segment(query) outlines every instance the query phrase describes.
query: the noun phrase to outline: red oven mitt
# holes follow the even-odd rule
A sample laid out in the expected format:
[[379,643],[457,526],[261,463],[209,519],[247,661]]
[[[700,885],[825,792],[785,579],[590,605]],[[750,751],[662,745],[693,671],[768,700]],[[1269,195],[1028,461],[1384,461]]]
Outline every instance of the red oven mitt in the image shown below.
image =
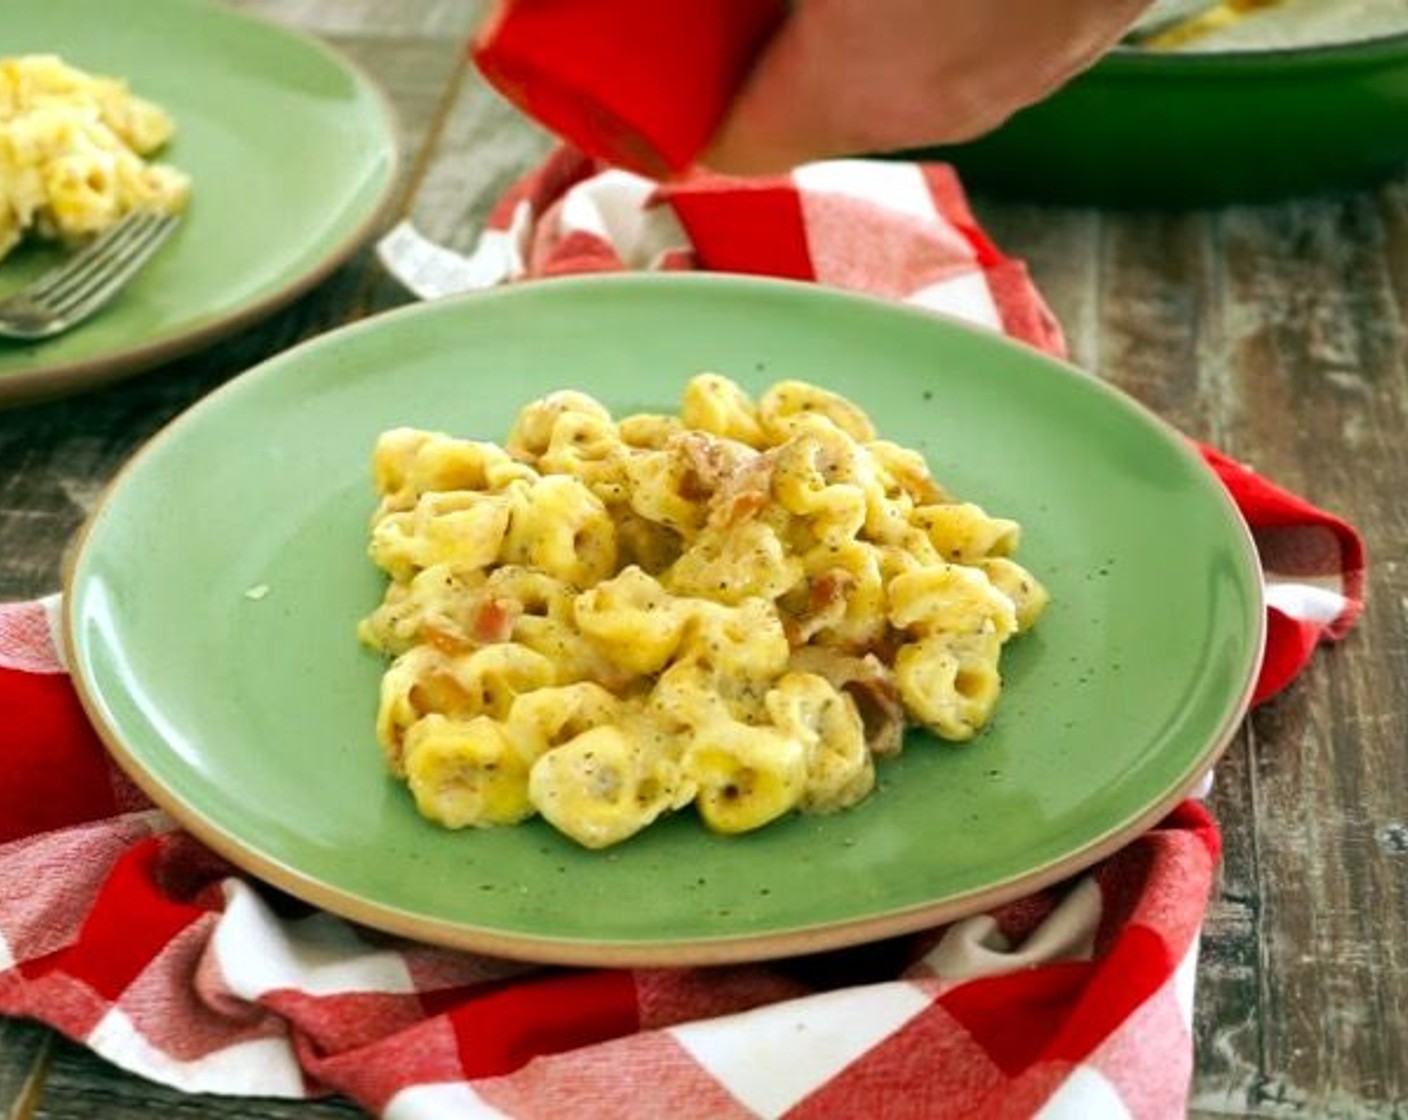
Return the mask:
[[709,139],[757,53],[785,13],[786,0],[694,0],[680,5],[652,0],[509,0],[497,4],[473,41],[472,56],[486,79],[528,114],[582,150],[660,179],[688,168]]

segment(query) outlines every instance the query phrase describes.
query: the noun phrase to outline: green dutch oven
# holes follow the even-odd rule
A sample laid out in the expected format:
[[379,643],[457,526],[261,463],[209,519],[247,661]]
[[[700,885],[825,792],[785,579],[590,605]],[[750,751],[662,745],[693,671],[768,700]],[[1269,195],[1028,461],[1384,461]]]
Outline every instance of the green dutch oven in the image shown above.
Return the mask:
[[1408,37],[1408,33],[1351,43],[1290,49],[1176,53],[1121,47],[1045,100],[1017,114],[997,130],[971,143],[926,151],[922,155],[954,163],[970,187],[989,194],[1034,201],[1127,206],[1191,207],[1331,192],[1377,183],[1408,167]]

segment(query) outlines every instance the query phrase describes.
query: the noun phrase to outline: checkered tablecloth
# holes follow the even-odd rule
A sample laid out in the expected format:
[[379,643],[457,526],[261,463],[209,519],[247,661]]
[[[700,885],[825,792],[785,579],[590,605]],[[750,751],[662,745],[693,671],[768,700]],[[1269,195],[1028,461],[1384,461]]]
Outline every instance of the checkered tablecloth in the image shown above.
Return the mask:
[[[556,1118],[965,1117],[1182,1117],[1193,1059],[1191,1019],[1198,934],[1214,875],[1220,834],[1208,811],[1195,800],[1083,876],[997,910],[918,935],[803,959],[716,968],[624,970],[541,968],[407,943],[311,910],[233,869],[174,826],[112,765],[82,713],[57,649],[54,599],[0,605],[0,1013],[38,1018],[135,1073],[194,1092],[291,1096],[342,1092],[375,1114],[400,1120],[470,1117]],[[387,265],[421,296],[592,269],[696,268],[778,275],[860,290],[962,316],[1055,354],[1063,352],[1061,331],[1019,262],[1003,254],[980,230],[951,171],[941,166],[853,161],[811,165],[770,181],[694,177],[663,187],[561,149],[504,197],[472,255],[452,254],[401,226],[381,246]],[[1290,685],[1321,642],[1344,635],[1360,610],[1364,555],[1354,528],[1209,448],[1202,452],[1253,527],[1266,575],[1270,640],[1256,701]]]

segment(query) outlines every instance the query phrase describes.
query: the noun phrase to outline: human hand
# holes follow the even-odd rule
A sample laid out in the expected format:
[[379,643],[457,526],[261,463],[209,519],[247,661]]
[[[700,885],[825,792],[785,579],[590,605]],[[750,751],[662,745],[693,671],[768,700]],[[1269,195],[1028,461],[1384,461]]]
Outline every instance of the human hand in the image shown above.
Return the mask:
[[1038,100],[1089,65],[1113,45],[1147,5],[1149,0],[1004,0],[1000,3],[978,3],[973,0],[797,0],[785,22],[765,47],[701,160],[706,167],[731,174],[775,173],[812,159],[892,151],[966,141],[995,128],[1014,112]]

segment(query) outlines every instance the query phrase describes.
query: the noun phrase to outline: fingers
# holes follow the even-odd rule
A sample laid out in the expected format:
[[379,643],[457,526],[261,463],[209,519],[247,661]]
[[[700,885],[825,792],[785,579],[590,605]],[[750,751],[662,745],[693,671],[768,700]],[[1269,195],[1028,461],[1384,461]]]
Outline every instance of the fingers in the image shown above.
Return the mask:
[[883,152],[961,142],[993,129],[1016,111],[1040,99],[1108,51],[1146,6],[1149,0],[1011,0],[996,6],[961,0],[798,0],[790,16],[764,50],[701,161],[715,170],[738,174],[772,174],[813,159]]

